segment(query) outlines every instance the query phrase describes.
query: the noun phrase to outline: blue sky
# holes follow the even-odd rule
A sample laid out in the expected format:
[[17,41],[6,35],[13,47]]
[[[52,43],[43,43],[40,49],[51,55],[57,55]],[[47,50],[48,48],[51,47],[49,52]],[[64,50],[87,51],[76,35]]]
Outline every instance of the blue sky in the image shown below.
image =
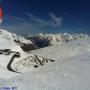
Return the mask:
[[90,33],[90,1],[88,0],[2,0],[2,5],[4,14],[3,23],[1,26],[2,27],[9,30],[9,31],[14,32],[20,34],[26,35],[28,34],[45,33],[58,33],[62,32],[77,33]]

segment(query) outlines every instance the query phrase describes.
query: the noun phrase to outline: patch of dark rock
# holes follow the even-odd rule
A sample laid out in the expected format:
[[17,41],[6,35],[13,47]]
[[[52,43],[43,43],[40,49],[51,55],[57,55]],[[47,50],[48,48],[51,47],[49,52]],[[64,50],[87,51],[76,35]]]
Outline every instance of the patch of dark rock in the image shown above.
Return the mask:
[[50,45],[50,41],[47,39],[36,37],[31,37],[29,38],[34,44],[35,45],[39,48],[41,48],[46,47]]
[[24,44],[20,46],[22,47],[21,48],[26,52],[28,52],[28,51],[37,49],[37,47],[32,44]]

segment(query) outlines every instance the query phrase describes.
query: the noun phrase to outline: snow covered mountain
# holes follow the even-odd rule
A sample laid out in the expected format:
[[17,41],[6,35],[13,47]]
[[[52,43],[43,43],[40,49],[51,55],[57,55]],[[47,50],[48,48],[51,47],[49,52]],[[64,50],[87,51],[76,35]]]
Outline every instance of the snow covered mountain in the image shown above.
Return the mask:
[[[11,45],[12,46],[15,46],[11,44],[10,42],[17,43],[24,51],[29,51],[30,50],[36,49],[36,47],[34,46],[34,44],[32,43],[32,41],[25,39],[26,38],[20,35],[16,35],[15,33],[11,33],[5,30],[0,29],[0,41],[3,41],[5,43],[5,41],[7,42],[8,44],[10,44],[10,45],[7,45],[7,47]],[[5,41],[2,40],[5,40]],[[5,44],[4,44],[5,45]]]
[[54,63],[46,65],[35,70],[26,72],[26,73],[18,75],[18,76],[13,77],[6,80],[5,81],[7,86],[9,80],[9,87],[13,87],[12,86],[16,87],[20,90],[89,90],[90,88],[90,55],[90,36],[89,38],[85,38],[71,41],[67,43],[66,42],[58,44],[52,45],[54,46],[47,47],[40,49],[32,51],[30,53],[38,55],[42,55],[43,57],[55,59],[56,61]]
[[[89,90],[90,88],[90,46],[90,37],[89,37],[86,35],[81,34],[79,35],[75,35],[74,33],[73,37],[75,40],[72,39],[72,35],[69,35],[65,34],[62,36],[66,36],[61,40],[63,41],[62,43],[55,41],[55,44],[51,45],[53,46],[48,47],[40,48],[42,49],[33,50],[27,53],[22,50],[20,45],[22,41],[18,41],[19,39],[17,36],[6,31],[1,30],[0,33],[0,90],[1,88],[1,87],[8,88],[6,87],[10,88],[14,87],[15,88],[18,90]],[[23,43],[33,43],[24,39]],[[55,39],[56,41],[56,36],[53,40]],[[52,39],[53,38],[49,39],[52,40]],[[70,40],[70,42],[67,41]]]
[[65,42],[66,40],[66,42],[77,39],[83,38],[87,38],[89,36],[86,34],[71,34],[67,33],[61,34],[45,34],[39,33],[41,34],[34,35],[30,35],[29,37],[30,41],[31,39],[33,43],[39,47],[43,47],[55,44],[58,42]]
[[0,30],[0,49],[11,49],[15,51],[19,51],[22,52],[22,50],[18,44],[13,41],[18,38],[17,37],[15,34],[12,34],[4,30]]
[[16,35],[15,33],[11,33],[6,30],[4,30],[0,29],[0,38],[4,38],[8,40],[13,40],[14,42],[14,40],[18,41],[19,39],[19,42],[27,44],[32,44],[32,42],[31,41],[24,38],[24,37],[20,35]]
[[[1,72],[0,76],[1,75],[0,77],[8,77],[9,74],[10,74],[9,78],[11,75],[12,77],[14,73],[23,73],[29,70],[34,69],[40,66],[42,66],[49,62],[54,62],[54,60],[48,59],[41,56],[41,55],[39,56],[31,54],[27,54],[29,53],[25,52],[26,50],[27,48],[28,51],[32,49],[32,44],[34,48],[34,46],[33,43],[29,40],[28,40],[21,36],[19,36],[15,34],[9,32],[5,30],[0,30],[0,74]],[[7,74],[7,76],[4,75]],[[25,51],[24,50],[25,48]]]

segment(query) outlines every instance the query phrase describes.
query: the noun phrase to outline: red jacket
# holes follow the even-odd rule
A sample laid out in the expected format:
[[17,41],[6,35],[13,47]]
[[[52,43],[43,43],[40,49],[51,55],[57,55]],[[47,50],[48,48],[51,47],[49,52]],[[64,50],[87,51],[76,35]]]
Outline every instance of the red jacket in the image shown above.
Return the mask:
[[0,9],[0,18],[4,17],[3,16],[3,12],[1,7]]

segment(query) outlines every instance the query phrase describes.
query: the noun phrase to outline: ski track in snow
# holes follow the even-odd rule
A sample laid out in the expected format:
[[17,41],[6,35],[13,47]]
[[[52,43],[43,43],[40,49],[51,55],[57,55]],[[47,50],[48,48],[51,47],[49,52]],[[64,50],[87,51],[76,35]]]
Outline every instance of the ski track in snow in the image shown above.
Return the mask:
[[17,83],[18,90],[31,90],[29,89],[34,90],[89,90],[90,86],[90,71],[89,73],[90,65],[90,56],[89,54],[85,55],[81,54],[83,55],[78,55],[74,57],[68,58],[67,60],[63,60],[63,61],[58,60],[54,63],[53,64],[49,64],[38,69],[30,72],[28,72],[24,74],[17,77],[12,78],[9,80],[14,81]]

